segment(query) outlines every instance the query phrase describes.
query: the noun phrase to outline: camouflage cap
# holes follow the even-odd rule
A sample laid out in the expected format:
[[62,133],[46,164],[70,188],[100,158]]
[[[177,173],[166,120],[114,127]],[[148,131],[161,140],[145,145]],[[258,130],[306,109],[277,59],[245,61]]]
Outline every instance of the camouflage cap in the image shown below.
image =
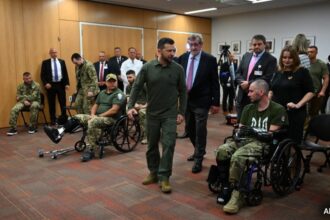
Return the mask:
[[111,73],[106,76],[106,81],[108,81],[112,79],[113,80],[117,81],[117,76],[115,74]]

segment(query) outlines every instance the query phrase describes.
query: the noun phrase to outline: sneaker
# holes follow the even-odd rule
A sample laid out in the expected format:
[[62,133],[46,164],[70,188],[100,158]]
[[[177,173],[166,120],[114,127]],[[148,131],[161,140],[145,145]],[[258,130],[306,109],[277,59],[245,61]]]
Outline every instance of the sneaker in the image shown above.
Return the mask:
[[37,132],[37,130],[34,126],[30,126],[28,130],[29,135],[30,134],[34,134],[33,133]]
[[141,144],[145,145],[148,144],[147,138],[144,138],[141,142]]
[[151,184],[156,183],[158,182],[158,178],[156,174],[152,174],[151,173],[143,180],[142,184],[144,185],[148,185]]
[[88,150],[84,152],[81,157],[81,162],[87,162],[94,158],[95,156],[93,151]]
[[18,133],[16,128],[11,128],[7,133],[8,136],[12,136],[17,134]]
[[161,191],[164,193],[171,193],[171,187],[169,181],[170,180],[163,180],[165,181],[161,181],[160,186],[161,187]]
[[57,129],[55,128],[53,128],[49,126],[44,126],[44,130],[47,135],[53,142],[57,144],[58,143],[59,143],[62,137],[59,133]]
[[223,207],[223,211],[227,213],[234,214],[238,213],[239,209],[244,205],[244,201],[245,201],[243,197],[239,191],[235,190],[233,190],[231,197],[228,203]]

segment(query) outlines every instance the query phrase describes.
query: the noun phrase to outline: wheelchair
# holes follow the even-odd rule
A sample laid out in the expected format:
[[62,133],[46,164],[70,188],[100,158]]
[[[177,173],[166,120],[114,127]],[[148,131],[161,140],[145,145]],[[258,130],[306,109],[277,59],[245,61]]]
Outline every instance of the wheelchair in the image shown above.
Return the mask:
[[[127,115],[122,115],[111,125],[103,127],[98,142],[99,148],[97,152],[100,159],[104,157],[104,147],[109,146],[107,145],[113,146],[120,152],[125,153],[133,151],[137,145],[140,140],[141,133],[140,126],[138,118],[133,119],[135,120],[130,120]],[[73,148],[65,148],[57,150],[48,151],[44,152],[43,150],[38,150],[38,156],[42,158],[45,154],[49,154],[52,159],[57,159],[59,155],[62,155],[72,151],[82,152],[86,149],[87,145],[85,139],[87,135],[87,127],[82,125],[78,123],[71,129],[70,133],[74,133],[82,129],[82,137],[75,143]]]
[[[299,178],[302,167],[302,154],[295,142],[290,139],[285,138],[286,134],[285,130],[274,132],[272,137],[265,141],[269,147],[267,153],[263,147],[261,155],[246,155],[256,158],[252,162],[246,159],[246,165],[244,170],[241,174],[240,180],[238,184],[238,190],[243,194],[247,204],[250,206],[258,206],[263,200],[262,186],[271,186],[274,192],[279,196],[284,196],[289,194],[295,190],[297,190]],[[221,168],[220,161],[217,160],[217,165],[212,165],[207,179],[209,190],[214,193],[218,193],[217,203],[225,204],[219,201],[219,196],[225,192],[230,194],[228,187],[229,185],[223,181],[223,171]],[[251,128],[234,128],[232,136],[225,138],[224,143],[230,140],[234,141],[237,143],[247,137],[255,137],[255,131],[253,135],[247,135],[243,137],[239,135],[241,129],[253,129]]]

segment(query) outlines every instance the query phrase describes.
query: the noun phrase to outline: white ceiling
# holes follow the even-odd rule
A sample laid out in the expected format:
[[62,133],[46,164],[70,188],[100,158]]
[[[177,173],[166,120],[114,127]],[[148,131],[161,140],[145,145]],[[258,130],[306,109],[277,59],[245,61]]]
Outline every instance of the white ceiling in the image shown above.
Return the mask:
[[242,13],[273,9],[278,8],[289,7],[293,7],[308,4],[314,4],[328,1],[330,0],[274,0],[270,2],[266,2],[257,4],[253,4],[245,0],[90,0],[93,1],[107,3],[126,6],[148,9],[179,14],[184,14],[184,12],[189,11],[215,7],[219,10],[204,13],[194,14],[194,16],[205,17],[211,18],[228,15],[232,15]]

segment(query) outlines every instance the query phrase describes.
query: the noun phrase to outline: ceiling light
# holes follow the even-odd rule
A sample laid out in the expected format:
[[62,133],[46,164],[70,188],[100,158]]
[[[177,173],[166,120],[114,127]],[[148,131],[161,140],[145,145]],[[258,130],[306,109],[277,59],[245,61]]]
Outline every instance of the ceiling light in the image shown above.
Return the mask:
[[266,2],[271,1],[273,0],[247,0],[249,1],[253,3],[253,4]]
[[217,10],[217,8],[209,8],[205,9],[197,10],[194,11],[184,12],[184,14],[193,14],[200,13],[204,12]]

